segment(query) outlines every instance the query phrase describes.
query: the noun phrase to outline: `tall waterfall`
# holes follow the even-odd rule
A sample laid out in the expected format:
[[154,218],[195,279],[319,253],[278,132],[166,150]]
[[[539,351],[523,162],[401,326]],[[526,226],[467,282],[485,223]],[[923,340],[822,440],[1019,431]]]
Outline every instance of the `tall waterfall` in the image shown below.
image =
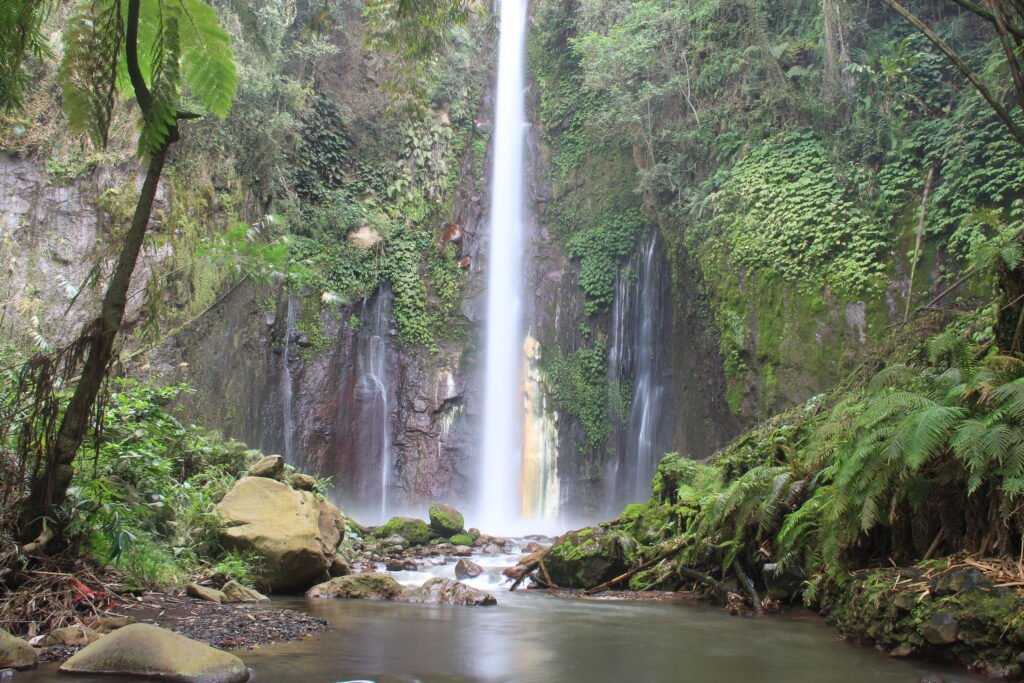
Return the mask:
[[527,0],[500,0],[500,30],[496,108],[494,132],[494,157],[491,187],[485,362],[486,366],[481,470],[478,490],[479,526],[493,533],[507,528],[521,517],[521,467],[523,432],[522,366],[523,334],[522,330],[523,176],[525,110],[524,99],[524,52]]

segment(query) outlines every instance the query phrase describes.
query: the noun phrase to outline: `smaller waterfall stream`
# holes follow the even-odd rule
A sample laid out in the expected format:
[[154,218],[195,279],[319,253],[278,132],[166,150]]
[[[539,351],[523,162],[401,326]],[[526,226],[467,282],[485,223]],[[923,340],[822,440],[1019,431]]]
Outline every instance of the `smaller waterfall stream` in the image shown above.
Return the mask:
[[282,357],[282,370],[280,376],[280,385],[282,412],[282,430],[284,446],[284,458],[290,464],[295,464],[294,440],[295,434],[295,428],[293,408],[293,380],[290,365],[290,356],[293,336],[295,332],[296,314],[296,307],[293,293],[289,293],[286,306],[286,324]]
[[671,303],[656,231],[652,231],[648,241],[617,274],[612,316],[608,374],[609,384],[621,402],[614,438],[617,457],[610,462],[605,471],[608,512],[618,512],[625,503],[642,501],[649,496],[651,480],[661,456],[672,447],[671,410],[669,406],[667,341],[671,322]]
[[[392,460],[391,447],[390,403],[388,393],[387,360],[387,341],[390,322],[391,294],[390,287],[385,283],[373,298],[364,298],[360,314],[361,326],[356,348],[356,374],[355,395],[358,405],[360,458],[366,463],[367,479],[371,481],[374,473],[378,474],[376,482],[363,480],[362,485],[376,490],[379,485],[380,517],[386,517]],[[365,500],[374,499],[371,491],[363,491],[360,496]]]

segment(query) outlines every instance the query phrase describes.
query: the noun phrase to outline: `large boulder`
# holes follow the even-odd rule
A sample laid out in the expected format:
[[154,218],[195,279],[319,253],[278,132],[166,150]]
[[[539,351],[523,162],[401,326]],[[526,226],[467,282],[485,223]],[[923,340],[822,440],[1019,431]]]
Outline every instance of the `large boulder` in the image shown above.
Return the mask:
[[489,593],[448,578],[432,578],[419,587],[407,589],[400,598],[401,602],[424,604],[478,606],[492,606],[497,604],[497,600]]
[[626,572],[634,558],[636,547],[636,541],[626,533],[599,527],[592,527],[570,532],[557,539],[554,545],[543,554],[543,560],[550,577],[559,587],[574,588],[591,588]]
[[464,517],[459,511],[449,505],[443,504],[432,504],[429,509],[429,515],[430,525],[437,534],[444,538],[449,538],[453,536],[464,532]]
[[430,538],[429,527],[425,521],[409,517],[394,517],[377,529],[376,536],[383,539],[396,535],[401,537],[411,545],[426,545]]
[[59,670],[63,673],[117,675],[186,683],[243,683],[249,679],[249,673],[242,661],[237,657],[170,631],[150,624],[134,624],[124,627],[87,646],[64,663]]
[[38,652],[27,642],[14,636],[5,630],[0,629],[0,669],[11,668],[19,670],[35,667],[38,661]]
[[335,557],[337,547],[344,535],[344,519],[336,506],[310,492],[296,490],[281,482],[266,477],[242,477],[218,505],[216,510],[223,522],[220,540],[226,549],[255,553],[265,561],[262,582],[271,591],[302,590],[326,575]]
[[402,594],[403,588],[394,578],[385,573],[371,572],[338,577],[312,587],[305,595],[310,598],[333,598],[379,600],[391,600]]

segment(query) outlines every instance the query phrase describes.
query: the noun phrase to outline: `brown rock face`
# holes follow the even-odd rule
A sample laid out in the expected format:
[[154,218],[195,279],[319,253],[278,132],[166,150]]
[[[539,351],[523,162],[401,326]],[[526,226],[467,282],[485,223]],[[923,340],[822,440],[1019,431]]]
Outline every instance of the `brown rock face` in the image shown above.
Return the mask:
[[236,550],[254,552],[266,561],[263,581],[270,590],[291,590],[304,589],[327,573],[335,557],[336,549],[344,535],[344,520],[339,510],[333,505],[309,492],[296,490],[281,482],[261,477],[244,477],[236,483],[216,508],[224,523],[221,540],[225,547]]

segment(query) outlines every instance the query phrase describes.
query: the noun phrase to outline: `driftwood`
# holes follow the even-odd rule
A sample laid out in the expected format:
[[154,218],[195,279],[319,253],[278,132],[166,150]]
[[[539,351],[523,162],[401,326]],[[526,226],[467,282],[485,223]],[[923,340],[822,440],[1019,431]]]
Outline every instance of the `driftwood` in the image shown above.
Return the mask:
[[733,568],[741,585],[748,594],[753,604],[754,609],[759,613],[763,611],[762,603],[753,582],[742,567],[738,559],[733,559]]
[[692,580],[700,582],[704,584],[723,599],[727,598],[730,591],[724,584],[718,581],[707,574],[687,567],[678,567],[676,570],[677,574],[684,576]]
[[540,568],[543,573],[545,582],[548,588],[557,588],[557,586],[551,578],[549,573],[543,561],[543,556],[538,557],[538,563]]
[[636,574],[655,565],[673,555],[678,553],[686,546],[685,542],[677,545],[670,550],[642,564],[635,568],[599,585],[585,591],[585,595],[593,595],[604,591],[614,585],[627,580]]
[[510,592],[515,591],[524,580],[537,569],[540,564],[540,560],[535,560],[526,564],[523,572],[514,582],[510,588]]

